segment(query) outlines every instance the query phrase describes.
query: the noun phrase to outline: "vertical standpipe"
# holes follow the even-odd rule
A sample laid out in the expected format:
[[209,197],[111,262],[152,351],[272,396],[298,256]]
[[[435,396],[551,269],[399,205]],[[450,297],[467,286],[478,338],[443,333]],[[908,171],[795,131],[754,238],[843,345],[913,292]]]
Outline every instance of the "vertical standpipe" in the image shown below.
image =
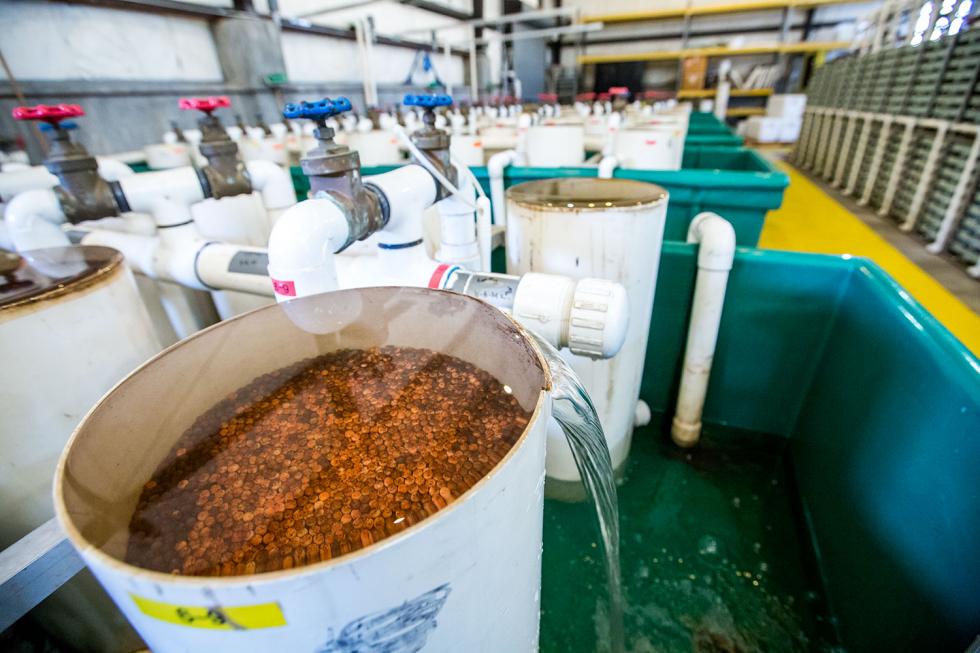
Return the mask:
[[[592,397],[606,436],[614,468],[620,469],[627,458],[638,405],[640,385],[669,196],[660,186],[630,180],[578,178],[541,180],[517,185],[507,191],[508,220],[507,233],[507,272],[512,275],[539,272],[562,275],[577,279],[592,277],[620,283],[625,287],[629,306],[629,322],[622,351],[609,360],[595,360],[563,350],[564,355]],[[578,481],[579,475],[566,442],[557,429],[549,429],[547,476],[561,481]],[[589,340],[592,320],[576,315],[575,309],[601,310],[602,303],[599,299],[590,306],[572,306],[569,339]],[[518,315],[514,316],[533,329],[534,314]]]

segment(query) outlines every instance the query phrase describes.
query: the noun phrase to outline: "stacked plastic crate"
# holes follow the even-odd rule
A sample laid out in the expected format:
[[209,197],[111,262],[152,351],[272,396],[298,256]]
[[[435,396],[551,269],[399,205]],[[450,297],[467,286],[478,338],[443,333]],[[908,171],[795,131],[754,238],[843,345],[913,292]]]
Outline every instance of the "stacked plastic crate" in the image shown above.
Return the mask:
[[936,171],[916,226],[916,230],[929,240],[935,239],[947,210],[952,202],[954,192],[963,170],[972,144],[972,137],[957,133],[952,133],[947,135]]
[[[880,113],[882,109],[882,97],[885,93],[884,84],[888,78],[883,66],[883,50],[862,58],[866,60],[864,75],[861,81],[861,88],[854,108],[859,111],[873,113]],[[846,177],[844,187],[857,197],[861,197],[867,181],[873,158],[883,127],[882,120],[872,119],[868,127],[861,127],[869,129],[867,139],[862,150],[862,155],[859,161],[853,161],[851,166],[857,166],[856,183],[852,185],[849,181],[850,176]]]
[[974,194],[961,223],[950,245],[950,250],[968,264],[974,265],[980,262],[980,187]]
[[[881,112],[896,115],[905,115],[905,104],[914,76],[912,69],[918,52],[915,48],[905,47],[884,51],[882,69],[888,76],[882,80],[884,94],[881,100]],[[905,131],[904,125],[892,125],[883,155],[881,166],[870,196],[870,205],[876,209],[880,209],[884,203],[887,187],[896,163],[900,147]]]
[[[930,113],[951,43],[944,38],[918,47],[904,46],[916,54],[904,102],[902,114],[923,118],[931,117]],[[890,213],[898,221],[905,222],[914,206],[914,200],[920,185],[930,151],[937,136],[936,129],[917,125],[908,151]],[[927,186],[925,200],[920,206],[931,212],[935,207],[930,196],[934,191],[932,180],[925,180]],[[922,208],[917,212],[922,216]]]
[[[905,46],[832,62],[815,71],[808,93],[811,110],[794,162],[832,181],[848,193],[884,213],[933,242],[932,251],[948,248],[974,267],[969,271],[980,277],[980,212],[979,163],[969,170],[971,157],[977,154],[975,125],[980,125],[980,28],[915,46]],[[889,114],[897,118],[885,132]],[[910,133],[907,127],[910,120],[915,123]],[[845,115],[857,111],[858,119]],[[907,148],[901,148],[908,137]]]
[[[853,100],[858,88],[858,83],[863,72],[863,65],[860,58],[851,58],[844,61],[841,65],[842,70],[833,78],[828,88],[829,102],[827,106],[842,110],[850,110],[853,106]],[[837,158],[841,152],[841,142],[845,130],[837,127],[843,120],[841,115],[825,117],[828,127],[824,132],[826,134],[825,141],[820,143],[821,148],[817,159],[814,163],[814,170],[821,175],[826,170],[835,170]]]
[[[958,115],[952,119],[959,122],[980,125],[980,30],[976,28],[959,35],[949,66],[950,72],[944,79],[944,85],[948,79],[949,87],[944,87],[943,102],[937,101],[937,112],[957,110]],[[974,169],[968,188],[968,198],[961,221],[950,242],[949,249],[966,263],[976,265],[980,259],[980,188],[978,184],[978,172]],[[947,89],[960,91],[959,103],[955,104],[951,92],[949,100],[945,99],[945,93]]]

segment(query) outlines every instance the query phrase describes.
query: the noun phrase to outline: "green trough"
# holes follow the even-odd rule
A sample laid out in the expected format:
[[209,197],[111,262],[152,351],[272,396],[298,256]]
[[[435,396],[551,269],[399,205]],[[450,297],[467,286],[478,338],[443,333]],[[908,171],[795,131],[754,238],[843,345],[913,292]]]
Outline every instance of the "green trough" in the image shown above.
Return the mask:
[[717,134],[724,134],[731,135],[733,133],[729,126],[717,118],[713,113],[701,112],[691,112],[688,127],[688,135]]
[[[864,259],[740,249],[731,276],[705,410],[705,432],[699,448],[678,450],[669,440],[669,422],[676,395],[696,268],[695,247],[668,241],[662,255],[641,394],[654,411],[654,423],[637,431],[625,480],[620,488],[627,641],[629,651],[965,651],[980,630],[980,362],[876,265]],[[605,584],[594,520],[587,505],[547,501],[545,512],[541,644],[544,653],[604,650]]]

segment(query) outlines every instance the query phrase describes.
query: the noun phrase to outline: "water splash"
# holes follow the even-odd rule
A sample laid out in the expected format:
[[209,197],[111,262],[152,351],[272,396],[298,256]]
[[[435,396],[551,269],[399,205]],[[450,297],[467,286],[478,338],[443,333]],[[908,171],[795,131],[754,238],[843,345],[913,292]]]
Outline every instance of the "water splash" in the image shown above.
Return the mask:
[[587,492],[594,502],[601,537],[603,542],[609,598],[608,620],[609,626],[608,640],[611,653],[623,653],[625,646],[623,614],[623,598],[620,567],[620,531],[617,492],[610,455],[603,431],[591,399],[575,374],[553,346],[532,333],[550,367],[552,378],[552,415],[561,427],[567,439],[580,476]]

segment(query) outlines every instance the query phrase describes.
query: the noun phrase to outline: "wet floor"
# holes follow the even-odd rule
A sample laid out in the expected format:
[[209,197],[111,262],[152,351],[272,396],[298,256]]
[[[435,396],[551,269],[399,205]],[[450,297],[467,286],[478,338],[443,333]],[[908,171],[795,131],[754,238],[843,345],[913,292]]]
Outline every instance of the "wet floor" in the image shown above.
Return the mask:
[[[814,556],[799,513],[785,439],[708,425],[699,448],[684,452],[670,443],[656,416],[653,424],[635,432],[631,456],[619,493],[622,540],[622,571],[625,594],[626,650],[636,653],[668,652],[839,651],[819,583]],[[569,504],[545,502],[541,642],[542,653],[607,650],[596,634],[605,632],[606,601],[602,554],[590,504]]]

